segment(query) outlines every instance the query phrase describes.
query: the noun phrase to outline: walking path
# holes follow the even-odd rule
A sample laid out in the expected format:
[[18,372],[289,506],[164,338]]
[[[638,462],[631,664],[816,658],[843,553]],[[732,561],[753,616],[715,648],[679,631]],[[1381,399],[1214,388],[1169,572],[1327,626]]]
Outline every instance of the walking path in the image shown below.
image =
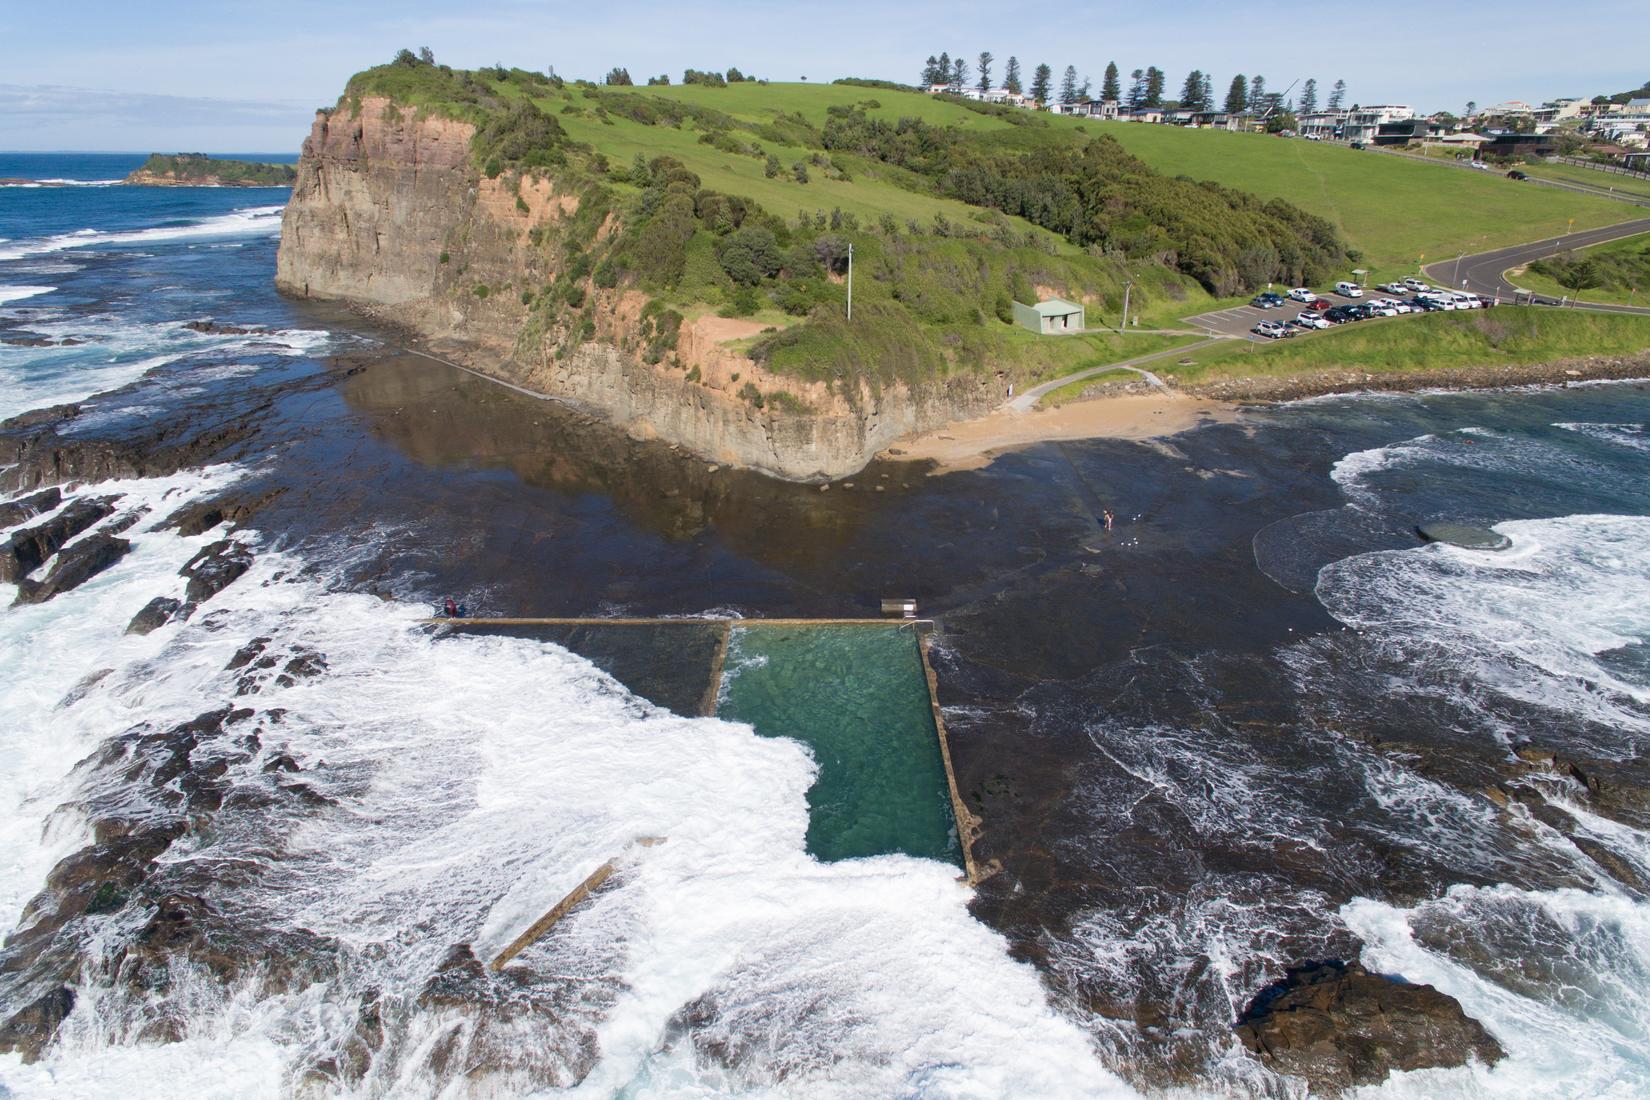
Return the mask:
[[1030,388],[1007,402],[1007,408],[1014,412],[1023,413],[1031,411],[1043,396],[1070,383],[1113,370],[1128,370],[1140,375],[1156,388],[1165,392],[1172,392],[1163,380],[1140,364],[1182,354],[1214,344],[1229,338],[1223,336],[1210,338],[1122,361],[1097,366],[1057,378]]

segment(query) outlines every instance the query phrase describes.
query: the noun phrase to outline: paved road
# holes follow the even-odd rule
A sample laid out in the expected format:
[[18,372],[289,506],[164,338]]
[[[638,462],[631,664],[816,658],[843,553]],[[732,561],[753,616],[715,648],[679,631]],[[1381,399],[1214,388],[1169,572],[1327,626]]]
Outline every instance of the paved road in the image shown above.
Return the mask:
[[[1504,277],[1504,271],[1569,250],[1603,243],[1638,234],[1650,233],[1650,218],[1632,221],[1468,256],[1457,260],[1438,261],[1423,268],[1425,275],[1434,283],[1454,289],[1464,288],[1482,296],[1498,297],[1504,301],[1512,301],[1518,289]],[[1650,314],[1650,308],[1588,304],[1587,308],[1616,312]],[[1543,297],[1542,303],[1558,304]]]
[[[1531,175],[1524,181],[1509,181],[1509,184],[1539,185],[1612,200],[1642,207],[1650,207],[1650,199],[1636,194],[1609,189],[1608,184],[1603,182],[1595,186],[1571,181]],[[1505,178],[1506,169],[1485,169],[1474,167],[1473,161],[1430,157],[1389,148],[1371,147],[1370,151],[1439,166],[1456,168],[1487,176]],[[1599,173],[1601,180],[1609,178],[1607,173]]]
[[1131,371],[1140,375],[1157,388],[1167,391],[1169,387],[1157,375],[1139,365],[1171,356],[1178,356],[1219,342],[1227,337],[1215,337],[1195,343],[1168,349],[1119,362],[1106,364],[1057,378],[1033,387],[1016,396],[1007,403],[1007,407],[1015,413],[1030,412],[1044,395],[1069,383],[1110,371],[1121,369]]

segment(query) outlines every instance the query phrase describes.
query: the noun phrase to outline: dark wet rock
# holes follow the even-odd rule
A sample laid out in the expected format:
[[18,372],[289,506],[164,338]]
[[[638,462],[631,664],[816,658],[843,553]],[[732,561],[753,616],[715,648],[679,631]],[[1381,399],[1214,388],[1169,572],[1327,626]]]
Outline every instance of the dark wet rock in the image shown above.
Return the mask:
[[81,585],[109,568],[130,552],[133,544],[128,540],[99,531],[60,551],[54,565],[43,579],[36,581],[26,578],[20,581],[16,604],[41,603]]
[[291,687],[301,680],[311,679],[322,674],[329,667],[325,657],[317,652],[305,649],[299,652],[287,662],[280,675],[276,677],[276,683],[283,687]]
[[133,509],[115,518],[104,527],[104,532],[110,534],[119,534],[123,533],[131,528],[150,512],[146,506]]
[[126,628],[126,633],[145,635],[171,621],[182,607],[181,601],[168,597],[155,597],[138,612],[134,616]]
[[33,335],[13,336],[0,339],[0,344],[11,346],[31,348],[40,348],[53,346],[56,342],[48,337]]
[[259,335],[268,334],[271,330],[265,328],[244,326],[208,320],[198,320],[185,323],[182,327],[195,332],[210,335]]
[[35,526],[14,532],[0,547],[0,580],[14,583],[31,573],[72,539],[112,514],[116,508],[107,499],[82,499],[74,501],[51,518]]
[[1306,1078],[1316,1094],[1335,1095],[1351,1087],[1381,1083],[1391,1071],[1460,1066],[1474,1059],[1492,1065],[1504,1055],[1501,1047],[1479,1022],[1467,1017],[1455,999],[1428,985],[1413,985],[1366,971],[1360,964],[1329,960],[1289,968],[1285,977],[1262,990],[1246,1009],[1236,1028],[1239,1040],[1263,1062],[1278,1073]]
[[75,994],[67,986],[59,986],[44,994],[0,1024],[0,1052],[21,1053],[24,1064],[36,1062],[62,1022],[72,1010],[75,1003]]
[[286,752],[279,752],[270,757],[262,766],[262,771],[266,773],[279,772],[296,772],[302,770],[296,759]]
[[72,706],[79,702],[94,687],[113,672],[113,668],[104,668],[86,675],[70,690],[58,704],[59,709]]
[[263,654],[272,639],[267,636],[260,636],[252,639],[238,650],[231,658],[225,667],[226,671],[232,671],[247,667]]
[[1639,829],[1650,828],[1650,758],[1639,757],[1622,760],[1589,759],[1564,753],[1534,743],[1525,743],[1515,747],[1515,754],[1525,767],[1524,774],[1547,775],[1572,782],[1584,790],[1592,810]]
[[253,554],[240,544],[226,539],[214,543],[202,549],[180,571],[180,575],[187,577],[186,598],[191,603],[198,604],[207,601],[245,573],[253,564]]
[[282,494],[284,489],[279,488],[251,497],[220,497],[191,503],[177,510],[162,523],[161,527],[175,529],[183,536],[195,536],[226,522],[232,525],[242,524],[261,508]]
[[78,406],[65,406],[17,416],[0,426],[0,465],[7,467],[0,475],[0,489],[16,491],[68,483],[162,476],[187,468],[206,465],[251,435],[255,429],[255,413],[225,421],[203,422],[195,416],[164,420],[118,436],[60,434],[59,429],[81,412]]
[[1650,895],[1650,886],[1627,859],[1607,846],[1589,837],[1573,835],[1569,838],[1574,844],[1607,874],[1623,885],[1643,895]]
[[62,493],[58,487],[51,487],[12,501],[0,502],[0,527],[10,527],[54,509],[62,502]]
[[62,424],[79,416],[82,410],[80,405],[71,403],[25,411],[0,423],[0,430],[9,431],[19,431],[46,425]]

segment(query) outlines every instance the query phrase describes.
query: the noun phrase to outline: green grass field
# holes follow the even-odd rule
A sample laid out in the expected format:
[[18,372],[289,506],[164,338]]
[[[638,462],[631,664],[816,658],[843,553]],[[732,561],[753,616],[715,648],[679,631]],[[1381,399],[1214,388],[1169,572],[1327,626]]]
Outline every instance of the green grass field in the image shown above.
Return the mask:
[[[1558,298],[1564,297],[1589,303],[1635,305],[1650,305],[1650,281],[1633,291],[1601,287],[1577,290],[1565,287],[1549,276],[1533,270],[1527,270],[1518,275],[1508,277],[1515,285],[1542,295]],[[1650,234],[1642,234],[1575,251],[1576,258],[1635,255],[1643,252],[1650,243]]]
[[1284,376],[1324,370],[1357,370],[1377,375],[1441,369],[1533,364],[1592,355],[1627,355],[1650,350],[1650,317],[1575,311],[1508,307],[1489,311],[1447,312],[1367,321],[1264,345],[1234,342],[1188,353],[1195,363],[1163,371],[1183,384],[1259,376]]

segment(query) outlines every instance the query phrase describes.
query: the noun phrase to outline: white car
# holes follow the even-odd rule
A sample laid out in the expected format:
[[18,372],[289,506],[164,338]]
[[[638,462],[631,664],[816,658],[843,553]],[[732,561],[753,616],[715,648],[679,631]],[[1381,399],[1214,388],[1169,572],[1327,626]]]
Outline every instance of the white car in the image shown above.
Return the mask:
[[1395,314],[1406,314],[1411,312],[1411,308],[1408,304],[1398,300],[1390,298],[1383,298],[1375,301],[1375,304],[1393,310]]
[[1378,301],[1372,301],[1364,307],[1368,314],[1372,316],[1393,317],[1398,315],[1397,310]]
[[1389,293],[1400,294],[1404,293],[1409,289],[1402,282],[1390,282],[1392,283],[1380,284],[1377,289]]
[[1465,293],[1458,293],[1451,296],[1457,309],[1469,309],[1482,308],[1483,303],[1475,294]]
[[1416,294],[1424,294],[1430,292],[1432,288],[1427,284],[1418,279],[1412,278],[1408,278],[1402,281],[1402,284],[1405,289]]
[[1292,323],[1299,327],[1309,329],[1327,329],[1331,327],[1331,323],[1318,314],[1309,312],[1303,312],[1295,317]]
[[1316,301],[1318,296],[1308,288],[1300,287],[1292,289],[1287,292],[1287,297],[1292,300],[1304,304],[1310,304]]
[[1359,298],[1363,297],[1363,291],[1357,284],[1343,281],[1336,284],[1334,289],[1337,294],[1349,298]]
[[1283,325],[1273,321],[1260,321],[1251,329],[1253,333],[1273,339],[1293,336],[1293,332]]

